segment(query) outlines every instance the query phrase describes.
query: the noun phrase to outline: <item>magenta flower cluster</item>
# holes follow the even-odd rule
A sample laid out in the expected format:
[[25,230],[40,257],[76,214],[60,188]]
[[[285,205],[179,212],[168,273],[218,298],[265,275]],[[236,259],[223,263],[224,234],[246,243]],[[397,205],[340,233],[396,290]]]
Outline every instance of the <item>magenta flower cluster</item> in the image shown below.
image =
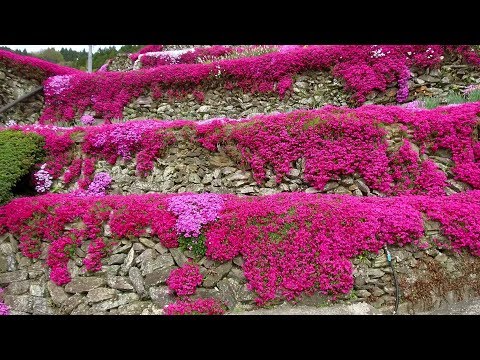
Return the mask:
[[202,226],[217,219],[219,214],[223,207],[224,201],[220,195],[211,193],[205,193],[201,194],[188,194],[170,198],[168,202],[168,210],[177,216],[177,221],[175,227],[178,234],[187,237],[198,237]]
[[59,95],[69,87],[72,76],[70,75],[58,75],[48,78],[44,83],[44,91],[46,96],[52,96]]
[[167,315],[222,315],[225,311],[221,304],[217,299],[211,298],[198,298],[200,299],[191,300],[175,301],[177,302],[167,305],[164,309],[164,314]]
[[[127,160],[136,154],[137,173],[142,176],[148,174],[153,168],[155,159],[162,156],[165,149],[183,136],[181,129],[188,130],[188,141],[195,141],[211,151],[217,151],[219,145],[227,143],[236,146],[245,163],[249,164],[258,183],[264,181],[267,167],[272,167],[279,181],[290,172],[293,162],[301,158],[305,159],[304,181],[321,190],[329,180],[359,172],[370,188],[389,194],[443,194],[446,185],[442,180],[444,172],[429,159],[421,156],[428,151],[431,156],[440,148],[450,151],[453,164],[452,171],[456,179],[464,182],[480,190],[480,144],[475,135],[477,115],[480,111],[480,103],[466,103],[453,107],[440,107],[430,110],[418,108],[413,111],[409,107],[367,105],[356,109],[328,106],[314,110],[258,116],[252,119],[235,120],[215,119],[200,122],[186,121],[161,121],[149,120],[55,131],[40,127],[22,126],[12,127],[20,130],[36,132],[45,137],[48,169],[54,178],[60,177],[63,169],[68,167],[73,156],[74,144],[70,136],[81,131],[85,134],[82,149],[84,155],[93,165],[93,159],[105,159],[113,165],[119,157]],[[415,144],[419,149],[418,153],[411,154],[408,160],[398,156],[398,150],[388,148],[387,126],[402,128],[407,140],[403,150]],[[91,181],[87,176],[80,187],[86,189]],[[409,175],[408,187],[400,183]]]
[[203,277],[200,273],[198,265],[191,264],[187,263],[181,267],[172,271],[169,276],[166,282],[169,288],[179,296],[184,296],[193,295],[197,287],[200,286],[203,280]]
[[[190,93],[202,91],[210,85],[212,78],[221,78],[226,89],[238,88],[245,92],[275,92],[286,95],[291,88],[293,76],[308,70],[319,71],[332,71],[333,75],[344,80],[346,90],[353,92],[353,99],[360,103],[364,102],[367,95],[373,91],[385,91],[389,85],[399,81],[398,101],[404,101],[407,97],[409,70],[411,66],[432,67],[439,64],[445,51],[464,54],[461,46],[453,47],[421,45],[382,46],[382,51],[386,56],[372,57],[372,46],[362,45],[339,45],[337,46],[310,46],[285,52],[276,52],[254,57],[220,61],[203,64],[180,64],[168,66],[161,66],[141,71],[101,73],[79,73],[74,75],[69,87],[60,94],[48,93],[45,99],[46,107],[39,121],[43,123],[58,121],[70,121],[80,116],[87,110],[93,110],[97,117],[103,117],[107,122],[114,118],[122,119],[123,115],[123,108],[135,98],[150,90],[154,98],[159,98],[165,94],[176,97]],[[471,57],[466,57],[466,61],[477,64]]]
[[[429,246],[425,241],[424,219],[438,221],[443,238],[429,240],[454,251],[465,249],[480,257],[480,191],[473,190],[465,193],[439,197],[411,195],[386,198],[296,193],[285,193],[261,197],[240,197],[223,194],[224,206],[217,219],[203,226],[208,258],[225,262],[241,255],[244,260],[243,270],[250,289],[256,293],[258,303],[262,304],[276,298],[295,299],[303,295],[318,292],[333,295],[348,293],[353,285],[351,259],[365,251],[376,252],[386,244],[399,245],[411,244],[421,247]],[[41,242],[49,242],[47,264],[51,269],[51,279],[60,285],[69,281],[67,265],[74,248],[87,240],[94,240],[102,236],[104,225],[109,224],[113,238],[144,236],[148,231],[169,247],[178,246],[175,215],[167,209],[170,199],[184,196],[155,194],[95,197],[77,197],[66,194],[49,194],[44,196],[17,198],[0,208],[0,233],[11,233],[19,239],[19,248],[26,257],[39,257]],[[86,225],[65,231],[65,225],[80,220]],[[91,248],[101,248],[101,244],[94,243]]]
[[52,180],[52,176],[46,169],[47,164],[46,163],[42,165],[41,164],[40,170],[39,170],[34,174],[35,184],[35,190],[39,193],[44,193],[49,191],[53,183]]

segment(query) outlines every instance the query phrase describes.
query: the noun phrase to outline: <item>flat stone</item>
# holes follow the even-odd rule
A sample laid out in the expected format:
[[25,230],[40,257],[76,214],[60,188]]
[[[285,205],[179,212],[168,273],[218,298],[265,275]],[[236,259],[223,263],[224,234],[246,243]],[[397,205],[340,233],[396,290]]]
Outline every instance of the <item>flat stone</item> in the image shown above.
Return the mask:
[[69,293],[78,293],[87,292],[103,285],[106,283],[105,279],[100,277],[77,277],[72,279],[70,283],[66,284],[65,291]]
[[143,244],[139,243],[134,243],[132,246],[133,250],[136,252],[141,252],[145,250],[145,246]]
[[145,295],[145,290],[143,278],[141,272],[138,268],[134,267],[131,267],[129,271],[129,278],[137,294],[141,296]]
[[0,285],[8,284],[13,282],[25,280],[28,278],[28,272],[24,270],[18,270],[20,271],[15,271],[11,272],[3,273],[0,274]]
[[176,264],[180,267],[184,265],[188,260],[187,258],[179,248],[170,248],[169,250]]
[[157,259],[146,261],[146,262],[142,264],[142,275],[145,276],[150,273],[158,269],[174,266],[175,264],[173,259],[171,255],[167,253],[168,254],[161,255],[156,258]]
[[151,288],[149,287],[160,285],[165,283],[172,270],[176,268],[177,267],[167,267],[169,268],[158,269],[151,273],[146,275],[145,277],[144,286],[147,288]]
[[39,297],[33,297],[33,314],[36,315],[53,315],[58,314],[58,309],[55,309],[52,305],[50,299]]
[[361,298],[367,298],[371,296],[371,294],[368,290],[362,289],[356,291],[356,295]]
[[242,269],[234,268],[232,268],[228,274],[228,277],[234,279],[240,283],[241,284],[242,284],[246,283],[247,279],[246,279]]
[[448,259],[448,256],[443,253],[439,253],[436,257],[435,255],[435,260],[441,263],[445,263]]
[[139,315],[146,309],[151,305],[151,303],[146,301],[134,301],[134,302],[124,305],[119,306],[118,309],[118,314],[121,315]]
[[93,310],[91,311],[104,311],[115,308],[139,300],[139,296],[137,294],[133,293],[127,293],[123,294],[119,294],[117,298],[118,299],[112,299],[99,303],[93,305],[91,309]]
[[0,254],[0,274],[3,273],[7,272],[8,268],[8,264],[7,259],[5,256],[1,256]]
[[22,280],[24,281],[19,281],[10,283],[5,289],[5,294],[14,295],[20,295],[28,293],[30,288],[31,282],[31,280]]
[[168,248],[164,247],[161,243],[157,243],[154,248],[157,252],[161,254],[166,254],[164,253],[168,252]]
[[126,275],[131,267],[132,266],[135,255],[135,250],[134,252],[133,246],[132,248],[129,252],[123,264],[120,268],[120,274],[122,275]]
[[11,310],[19,311],[28,313],[32,313],[33,311],[33,297],[28,295],[4,295],[3,298],[4,303],[9,306]]
[[364,194],[370,194],[370,190],[368,186],[364,183],[364,181],[360,179],[356,179],[355,182],[355,183],[360,191]]
[[114,254],[109,257],[108,260],[108,265],[113,265],[115,264],[122,265],[127,255],[123,253],[117,253],[119,254]]
[[68,295],[66,293],[63,288],[55,284],[52,281],[48,281],[47,286],[51,299],[54,304],[59,307],[68,299]]
[[134,263],[138,265],[151,260],[155,258],[157,255],[157,253],[152,249],[147,249],[144,251],[139,255],[137,257],[134,262]]
[[351,192],[346,188],[340,185],[334,189],[333,192],[336,194],[351,194]]
[[379,269],[367,269],[367,275],[372,278],[378,278],[382,277],[385,273],[385,272]]
[[373,267],[376,268],[384,267],[388,266],[388,263],[387,258],[385,254],[383,254],[376,257],[373,262]]
[[242,256],[237,256],[233,259],[233,263],[238,266],[241,267],[243,267],[244,261]]
[[30,295],[38,297],[42,297],[46,295],[46,289],[45,285],[35,284],[31,284],[30,287]]
[[88,293],[86,297],[86,301],[90,304],[96,303],[111,299],[115,297],[116,293],[115,289],[107,288],[103,287],[101,288],[97,288],[90,291]]
[[215,286],[217,282],[223,278],[232,268],[232,263],[233,262],[229,261],[225,263],[224,263],[213,269],[208,269],[208,274],[205,278],[203,282],[203,286],[207,288],[211,288]]
[[152,301],[153,302],[157,305],[162,308],[168,304],[174,302],[176,298],[173,294],[171,294],[167,286],[162,286],[158,287],[151,287],[149,290],[149,294]]
[[120,276],[110,276],[108,277],[107,278],[107,284],[110,288],[120,290],[132,290],[134,289],[132,285],[128,279],[124,277]]
[[140,236],[139,241],[148,248],[154,248],[156,245],[153,241],[147,238],[141,237]]

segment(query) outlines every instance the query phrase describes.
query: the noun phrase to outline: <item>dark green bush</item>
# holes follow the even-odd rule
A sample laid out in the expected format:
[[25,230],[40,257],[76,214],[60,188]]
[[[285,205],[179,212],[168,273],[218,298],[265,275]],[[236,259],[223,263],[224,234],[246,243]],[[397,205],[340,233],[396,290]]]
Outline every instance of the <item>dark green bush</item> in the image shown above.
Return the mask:
[[0,204],[7,202],[13,197],[12,190],[19,180],[30,172],[33,165],[41,161],[44,156],[44,138],[39,135],[32,133],[23,133],[22,131],[6,130],[0,132]]

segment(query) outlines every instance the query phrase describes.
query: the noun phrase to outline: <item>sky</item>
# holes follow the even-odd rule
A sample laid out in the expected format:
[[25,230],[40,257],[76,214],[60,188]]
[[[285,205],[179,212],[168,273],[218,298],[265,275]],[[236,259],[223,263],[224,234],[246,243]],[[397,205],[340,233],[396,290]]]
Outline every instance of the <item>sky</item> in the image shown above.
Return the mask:
[[[35,52],[44,49],[53,47],[57,50],[59,50],[63,47],[69,49],[67,48],[72,48],[73,50],[82,51],[84,48],[87,52],[88,50],[88,45],[0,45],[1,46],[6,46],[12,49],[21,50],[26,49],[28,53],[29,52]],[[123,45],[94,45],[93,48],[93,52],[94,52],[99,48],[103,48],[107,47],[114,46],[118,49]]]

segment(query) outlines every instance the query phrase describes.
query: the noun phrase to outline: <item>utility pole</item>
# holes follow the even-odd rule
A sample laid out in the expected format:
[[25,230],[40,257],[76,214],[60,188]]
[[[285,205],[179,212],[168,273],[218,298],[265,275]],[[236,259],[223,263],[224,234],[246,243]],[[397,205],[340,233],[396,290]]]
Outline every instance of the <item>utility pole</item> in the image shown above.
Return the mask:
[[87,72],[91,73],[92,71],[92,51],[93,45],[89,45],[88,59],[87,68]]

